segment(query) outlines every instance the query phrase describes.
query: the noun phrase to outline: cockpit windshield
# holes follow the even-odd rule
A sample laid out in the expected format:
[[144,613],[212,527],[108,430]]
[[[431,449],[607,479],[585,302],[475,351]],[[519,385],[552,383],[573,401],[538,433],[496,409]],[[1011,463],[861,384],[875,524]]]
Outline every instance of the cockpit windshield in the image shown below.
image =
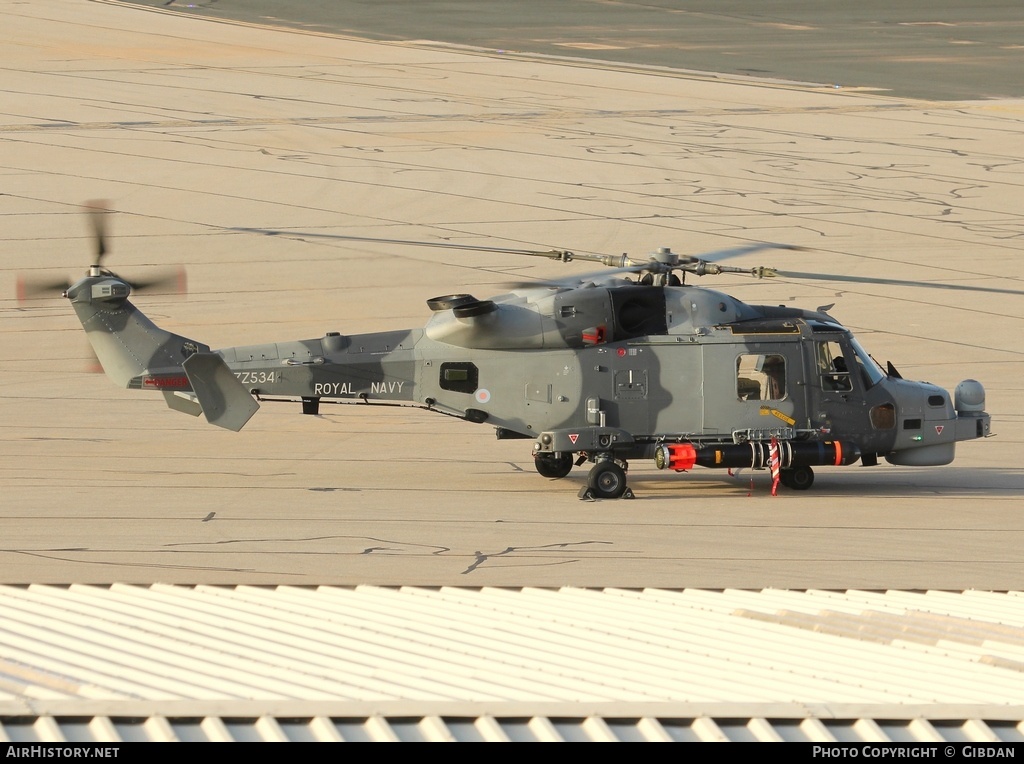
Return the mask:
[[857,362],[861,372],[861,377],[864,381],[865,386],[868,388],[872,387],[886,377],[885,373],[869,354],[862,347],[857,340],[851,337],[850,343],[856,355]]

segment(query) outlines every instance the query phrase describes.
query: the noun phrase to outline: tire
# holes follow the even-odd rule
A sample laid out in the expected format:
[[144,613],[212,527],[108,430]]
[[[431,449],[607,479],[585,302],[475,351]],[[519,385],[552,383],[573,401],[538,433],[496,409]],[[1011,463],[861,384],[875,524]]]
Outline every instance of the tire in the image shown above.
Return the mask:
[[810,466],[801,466],[793,468],[783,469],[780,474],[780,482],[788,488],[795,490],[807,490],[813,485],[814,479],[814,473]]
[[535,455],[535,468],[542,477],[559,479],[567,476],[574,465],[574,460],[571,452],[556,452],[554,453],[544,453]]
[[597,464],[592,468],[588,476],[588,486],[593,493],[595,498],[606,499],[614,499],[622,497],[627,487],[626,473],[619,465],[612,461],[605,461]]

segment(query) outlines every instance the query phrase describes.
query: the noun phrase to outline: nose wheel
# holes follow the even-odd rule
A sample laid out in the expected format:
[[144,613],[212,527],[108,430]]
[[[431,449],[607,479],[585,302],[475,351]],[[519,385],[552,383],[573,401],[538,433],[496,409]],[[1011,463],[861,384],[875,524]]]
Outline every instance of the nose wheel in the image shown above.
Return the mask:
[[786,487],[795,490],[808,490],[812,485],[814,481],[814,473],[810,466],[800,466],[780,470],[780,482]]
[[571,452],[558,452],[554,453],[537,453],[535,456],[535,467],[538,473],[544,477],[558,479],[566,477],[571,470],[574,464],[573,456]]
[[615,461],[605,460],[595,464],[588,476],[587,485],[578,493],[581,499],[604,499],[635,498],[632,490],[628,488],[625,468]]

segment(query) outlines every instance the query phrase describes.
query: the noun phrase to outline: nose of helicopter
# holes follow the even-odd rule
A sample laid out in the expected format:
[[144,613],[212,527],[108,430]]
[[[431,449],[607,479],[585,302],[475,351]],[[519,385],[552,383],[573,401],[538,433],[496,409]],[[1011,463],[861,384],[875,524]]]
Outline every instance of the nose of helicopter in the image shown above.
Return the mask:
[[991,417],[985,410],[985,388],[975,380],[964,380],[956,387],[952,403],[948,391],[928,383],[889,379],[889,387],[895,398],[896,412],[896,437],[894,449],[886,458],[892,464],[911,466],[937,466],[953,462],[956,442],[990,436]]

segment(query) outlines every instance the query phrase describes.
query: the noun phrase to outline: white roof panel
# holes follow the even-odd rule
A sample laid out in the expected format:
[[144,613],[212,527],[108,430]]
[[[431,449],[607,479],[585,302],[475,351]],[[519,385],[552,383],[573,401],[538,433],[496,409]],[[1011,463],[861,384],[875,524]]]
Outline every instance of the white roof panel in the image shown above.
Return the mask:
[[1024,597],[1018,592],[920,592],[437,588],[406,587],[54,586],[0,587],[0,740],[118,739],[341,740],[699,739],[758,740],[1024,740]]

